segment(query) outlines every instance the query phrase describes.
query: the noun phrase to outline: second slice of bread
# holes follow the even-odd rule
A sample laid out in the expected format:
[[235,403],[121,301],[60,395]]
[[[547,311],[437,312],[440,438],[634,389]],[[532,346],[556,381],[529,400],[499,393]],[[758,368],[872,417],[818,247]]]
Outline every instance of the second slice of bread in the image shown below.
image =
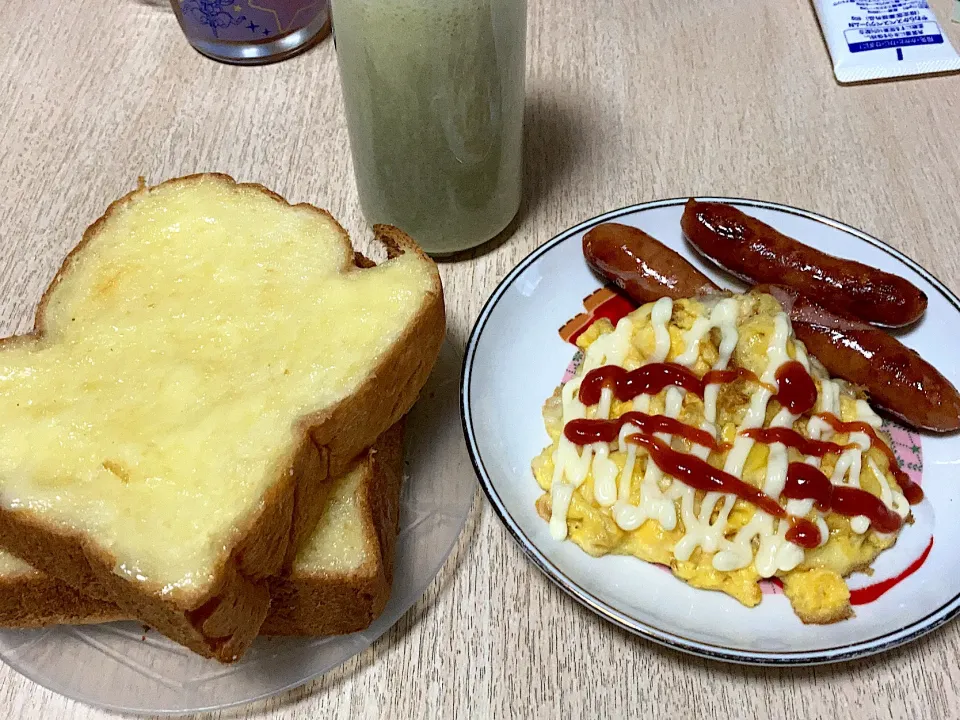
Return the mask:
[[[403,426],[402,420],[381,436],[348,473],[334,480],[323,512],[313,533],[298,553],[289,574],[271,579],[271,607],[260,634],[325,636],[355,632],[366,628],[383,610],[391,591],[403,469]],[[126,615],[114,604],[90,597],[0,550],[0,627],[35,628],[61,624],[90,624],[126,619]]]
[[202,174],[138,190],[113,204],[69,257],[39,307],[35,333],[0,343],[0,546],[82,593],[108,602],[199,653],[227,662],[237,659],[259,631],[269,607],[269,577],[284,573],[318,520],[332,479],[346,472],[352,460],[410,408],[436,360],[444,332],[442,293],[436,266],[401,231],[376,228],[390,259],[377,267],[358,269],[347,234],[327,213],[307,205],[292,206],[263,187],[238,184],[226,176]]
[[363,630],[381,613],[389,598],[392,584],[403,474],[403,429],[399,423],[382,436],[355,470],[335,484],[316,529],[300,550],[289,574],[270,579],[271,607],[260,634],[275,635],[335,635]]

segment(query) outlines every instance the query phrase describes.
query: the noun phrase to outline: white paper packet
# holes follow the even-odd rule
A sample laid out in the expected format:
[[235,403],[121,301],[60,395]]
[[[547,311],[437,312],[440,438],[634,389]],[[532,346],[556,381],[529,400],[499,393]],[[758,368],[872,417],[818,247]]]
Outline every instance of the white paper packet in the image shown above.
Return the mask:
[[960,57],[950,43],[926,0],[812,0],[834,65],[835,78],[842,83],[852,83],[887,78],[960,70]]

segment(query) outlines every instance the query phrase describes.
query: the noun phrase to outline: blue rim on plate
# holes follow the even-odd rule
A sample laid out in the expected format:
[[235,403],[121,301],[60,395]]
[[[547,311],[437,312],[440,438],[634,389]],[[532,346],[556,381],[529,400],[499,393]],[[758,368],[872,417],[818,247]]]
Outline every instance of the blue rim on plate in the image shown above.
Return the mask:
[[[473,363],[477,347],[491,313],[503,295],[526,269],[544,254],[573,236],[601,223],[641,211],[686,204],[688,196],[635,204],[596,216],[564,231],[531,252],[501,281],[481,310],[466,346],[460,389],[461,416],[468,452],[483,491],[503,524],[528,558],[552,581],[574,599],[601,617],[630,632],[670,648],[708,659],[750,665],[787,666],[823,664],[847,661],[887,651],[927,634],[960,615],[960,593],[928,615],[906,626],[880,636],[823,650],[766,652],[730,648],[701,642],[642,622],[616,609],[570,579],[537,548],[510,515],[487,472],[474,434],[470,398]],[[865,232],[820,214],[777,203],[741,198],[697,196],[700,200],[773,210],[819,222],[851,235],[883,251],[906,265],[924,278],[960,313],[960,300],[934,275],[897,250]]]

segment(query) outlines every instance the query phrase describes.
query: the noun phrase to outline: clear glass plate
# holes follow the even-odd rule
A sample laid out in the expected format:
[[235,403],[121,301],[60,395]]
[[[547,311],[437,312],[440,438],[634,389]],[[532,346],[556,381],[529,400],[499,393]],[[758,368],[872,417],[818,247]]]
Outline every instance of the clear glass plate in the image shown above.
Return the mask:
[[238,664],[224,665],[198,656],[135,621],[86,626],[64,626],[30,631],[0,630],[0,658],[28,678],[56,692],[85,703],[123,712],[166,714],[213,710],[249,702],[298,686],[326,672],[366,649],[385,632],[421,597],[452,550],[470,511],[478,485],[464,446],[458,406],[460,355],[447,341],[430,380],[407,419],[405,474],[392,596],[381,617],[365,631],[345,636],[322,638],[259,638]]

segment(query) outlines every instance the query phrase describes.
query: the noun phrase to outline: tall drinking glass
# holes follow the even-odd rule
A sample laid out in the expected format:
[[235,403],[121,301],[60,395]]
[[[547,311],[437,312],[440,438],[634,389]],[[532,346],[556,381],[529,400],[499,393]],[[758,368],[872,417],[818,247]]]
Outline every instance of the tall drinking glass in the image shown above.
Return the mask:
[[356,183],[363,212],[370,222],[394,224],[413,236],[429,254],[444,255],[468,249],[496,236],[509,225],[520,205],[526,26],[526,0],[332,0],[332,18]]

